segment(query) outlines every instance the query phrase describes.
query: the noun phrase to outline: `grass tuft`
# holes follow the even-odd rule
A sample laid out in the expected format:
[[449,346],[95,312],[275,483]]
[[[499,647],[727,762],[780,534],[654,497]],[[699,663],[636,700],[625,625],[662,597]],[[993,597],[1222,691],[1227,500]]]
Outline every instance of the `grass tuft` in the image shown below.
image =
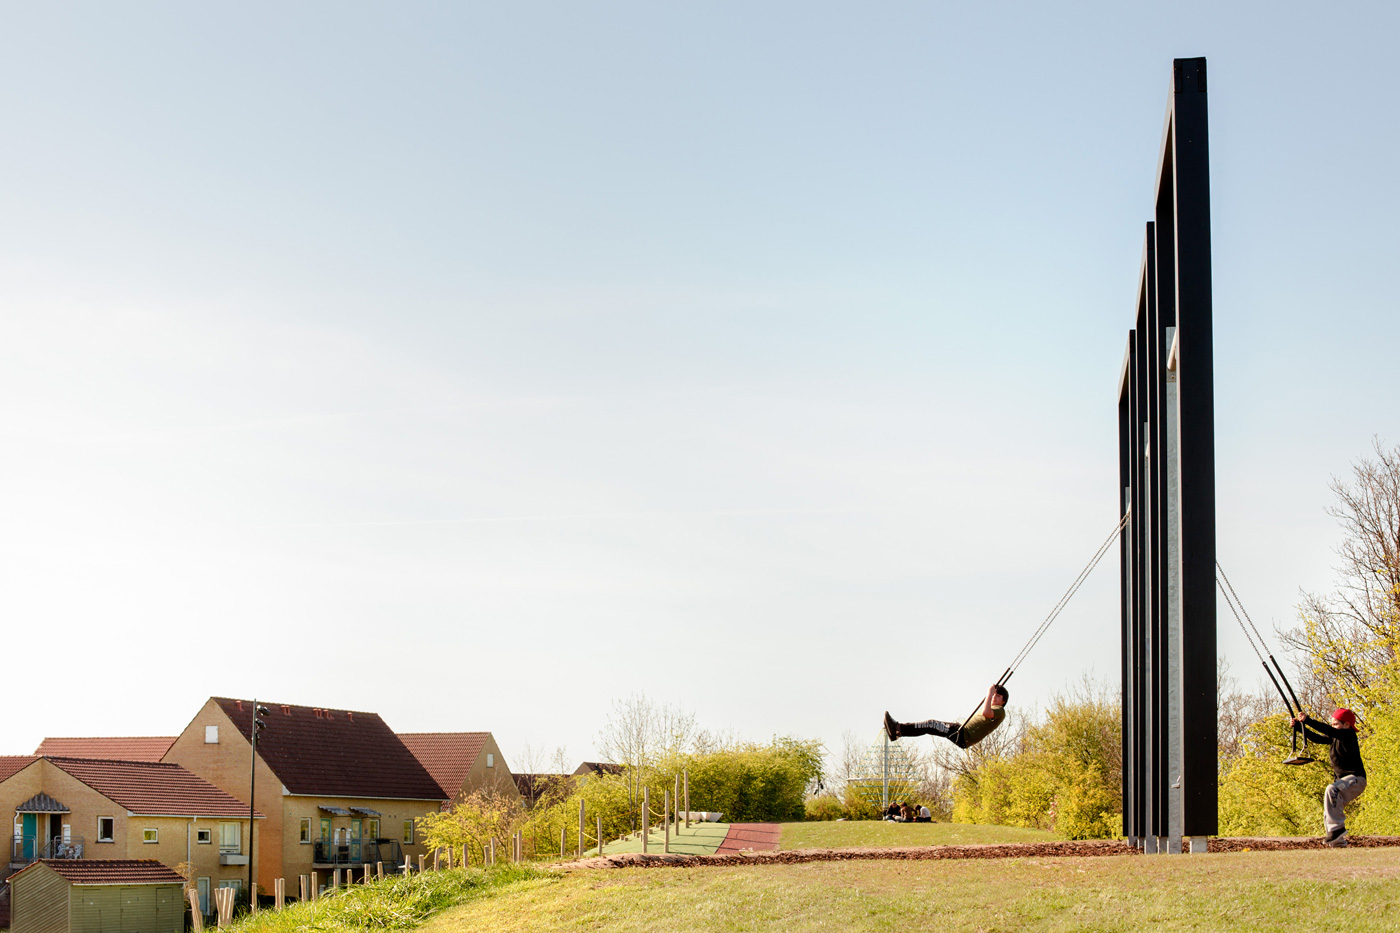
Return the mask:
[[448,908],[467,903],[520,882],[543,878],[553,873],[525,864],[508,864],[485,869],[460,869],[391,877],[326,894],[316,901],[293,904],[282,911],[262,910],[255,916],[245,916],[227,929],[230,933],[300,933],[304,931],[382,931],[411,929]]

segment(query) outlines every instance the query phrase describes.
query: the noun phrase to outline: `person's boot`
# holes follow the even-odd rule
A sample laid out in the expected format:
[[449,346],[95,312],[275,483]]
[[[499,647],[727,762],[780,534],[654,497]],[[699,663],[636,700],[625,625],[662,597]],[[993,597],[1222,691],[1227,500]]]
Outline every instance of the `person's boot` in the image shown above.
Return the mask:
[[1345,838],[1346,834],[1346,830],[1344,826],[1335,828],[1327,832],[1323,838],[1324,843],[1330,847],[1344,847],[1348,844]]
[[900,724],[895,721],[887,711],[884,714],[884,726],[887,737],[892,741],[898,740],[901,737]]

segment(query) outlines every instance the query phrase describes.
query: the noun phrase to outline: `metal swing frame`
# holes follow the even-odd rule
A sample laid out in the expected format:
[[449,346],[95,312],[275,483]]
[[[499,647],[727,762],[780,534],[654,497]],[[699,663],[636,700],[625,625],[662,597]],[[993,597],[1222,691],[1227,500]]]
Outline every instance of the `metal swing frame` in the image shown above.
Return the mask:
[[1145,852],[1182,852],[1188,838],[1191,852],[1204,851],[1206,838],[1218,831],[1213,358],[1209,167],[1206,59],[1175,59],[1156,182],[1154,218],[1146,226],[1133,329],[1129,332],[1118,392],[1121,536],[1121,610],[1123,709],[1123,834]]

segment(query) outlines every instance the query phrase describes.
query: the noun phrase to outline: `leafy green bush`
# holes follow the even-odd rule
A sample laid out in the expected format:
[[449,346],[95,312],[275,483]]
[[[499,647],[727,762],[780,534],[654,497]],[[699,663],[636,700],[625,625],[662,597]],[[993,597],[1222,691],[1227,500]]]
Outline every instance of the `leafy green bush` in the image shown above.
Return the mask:
[[846,810],[842,802],[834,793],[824,793],[808,798],[805,802],[805,812],[804,819],[808,821],[828,821],[846,818]]
[[820,741],[778,737],[769,744],[739,743],[708,752],[669,755],[651,768],[645,780],[654,800],[659,800],[663,791],[674,786],[674,780],[684,769],[689,771],[690,809],[722,812],[726,822],[770,821],[799,821],[805,817],[804,798],[809,785],[821,775],[822,751]]
[[1050,829],[1068,838],[1108,838],[1118,835],[1121,825],[1121,725],[1119,704],[1100,691],[1086,689],[1053,698],[1043,720],[1027,727],[1019,741],[1000,757],[988,757],[962,771],[954,781],[954,821]]

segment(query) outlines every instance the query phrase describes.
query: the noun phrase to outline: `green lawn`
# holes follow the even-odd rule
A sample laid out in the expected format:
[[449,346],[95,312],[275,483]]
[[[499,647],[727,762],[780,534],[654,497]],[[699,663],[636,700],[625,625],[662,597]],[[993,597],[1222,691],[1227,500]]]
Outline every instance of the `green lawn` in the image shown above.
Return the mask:
[[1338,851],[1259,852],[1197,856],[1135,856],[907,862],[858,861],[726,868],[579,870],[518,881],[429,920],[421,933],[605,930],[620,933],[662,930],[729,931],[977,931],[981,933],[1097,931],[1287,931],[1349,928],[1400,932],[1400,849],[1351,849]]
[[788,823],[782,825],[781,850],[788,851],[796,849],[869,847],[884,848],[910,846],[963,845],[1049,841],[1058,838],[1046,831],[1010,827],[948,823],[907,824],[872,820]]
[[[686,829],[683,825],[679,830],[672,828],[670,852],[674,854],[713,854],[727,835],[729,824],[696,822]],[[604,855],[642,852],[640,837],[622,842],[608,841],[604,847]],[[648,837],[648,853],[663,853],[664,830],[652,830]],[[596,855],[596,849],[588,849],[586,855]]]

